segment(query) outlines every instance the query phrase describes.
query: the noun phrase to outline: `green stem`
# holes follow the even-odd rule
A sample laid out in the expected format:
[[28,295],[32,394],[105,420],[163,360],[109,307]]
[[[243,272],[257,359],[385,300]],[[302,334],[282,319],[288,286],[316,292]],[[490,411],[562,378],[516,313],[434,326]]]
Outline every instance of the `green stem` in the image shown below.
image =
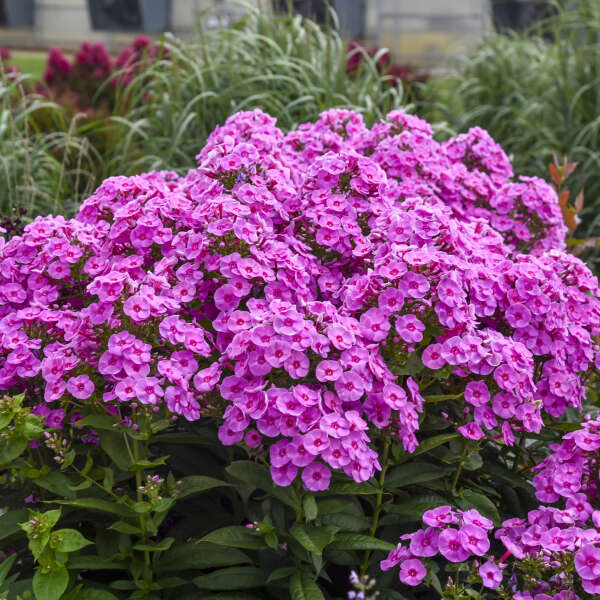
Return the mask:
[[73,465],[70,467],[81,476],[81,477],[95,485],[103,491],[108,494],[114,499],[118,501],[120,500],[118,496],[113,492],[111,490],[107,490],[105,487],[95,480],[87,475],[82,473],[82,471]]
[[[375,536],[379,523],[380,516],[382,511],[383,496],[384,490],[385,478],[388,467],[388,460],[390,445],[390,440],[386,437],[384,444],[384,448],[382,456],[382,467],[379,479],[379,488],[377,492],[376,501],[370,533],[371,538]],[[365,575],[367,571],[372,550],[365,550],[365,554],[363,562],[361,566],[361,575]]]
[[461,473],[463,468],[467,452],[468,445],[465,443],[459,464],[453,480],[451,491],[455,490]]
[[[136,468],[135,474],[136,484],[136,495],[138,502],[142,502],[142,493],[140,489],[143,479],[143,474],[142,470]],[[146,545],[148,536],[146,526],[146,514],[139,514],[139,520],[140,528],[142,532],[142,542]],[[133,451],[135,463],[138,463],[140,459],[139,450],[139,443],[137,439],[133,439]],[[150,572],[150,553],[146,549],[144,552],[144,561]]]

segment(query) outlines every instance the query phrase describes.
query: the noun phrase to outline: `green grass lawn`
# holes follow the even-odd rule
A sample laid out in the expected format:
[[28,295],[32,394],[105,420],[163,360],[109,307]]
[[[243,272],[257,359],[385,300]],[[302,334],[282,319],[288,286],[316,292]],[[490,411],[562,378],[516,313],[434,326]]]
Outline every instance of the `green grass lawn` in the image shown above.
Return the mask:
[[15,51],[13,51],[11,61],[14,65],[18,66],[23,73],[33,76],[37,80],[42,80],[46,64],[47,52]]

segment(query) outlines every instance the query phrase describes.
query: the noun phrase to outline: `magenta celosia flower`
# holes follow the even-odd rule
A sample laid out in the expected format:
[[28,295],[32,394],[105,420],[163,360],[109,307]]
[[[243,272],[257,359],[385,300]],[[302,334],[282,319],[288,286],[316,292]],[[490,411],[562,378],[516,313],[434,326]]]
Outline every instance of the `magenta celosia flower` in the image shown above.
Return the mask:
[[423,580],[427,572],[426,568],[420,560],[415,558],[411,558],[403,561],[401,564],[399,574],[399,578],[401,582],[407,585],[414,586],[419,585]]
[[492,562],[488,561],[479,567],[478,572],[482,580],[483,586],[489,589],[497,589],[502,581],[502,574],[498,566]]
[[318,462],[314,462],[302,470],[302,480],[307,488],[312,491],[321,491],[328,488],[331,476],[331,471],[323,464]]
[[94,385],[89,376],[84,374],[79,376],[73,377],[68,380],[66,387],[67,391],[76,398],[83,400],[89,398],[94,391]]

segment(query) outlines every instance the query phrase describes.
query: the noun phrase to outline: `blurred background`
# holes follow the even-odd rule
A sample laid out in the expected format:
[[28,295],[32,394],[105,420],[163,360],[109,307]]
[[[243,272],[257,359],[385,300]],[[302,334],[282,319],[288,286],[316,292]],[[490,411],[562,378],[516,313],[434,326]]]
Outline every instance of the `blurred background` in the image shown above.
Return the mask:
[[[0,45],[11,48],[43,49],[55,45],[67,50],[77,48],[82,41],[103,42],[110,51],[116,51],[127,45],[136,33],[158,35],[167,30],[181,36],[189,35],[200,23],[205,27],[227,26],[237,21],[245,9],[242,3],[226,0],[0,0]],[[433,67],[444,65],[447,61],[470,51],[493,26],[500,30],[524,30],[548,14],[550,2],[535,0],[354,0],[331,0],[330,4],[338,14],[341,28],[348,38],[366,41],[389,48],[398,61]],[[327,18],[326,0],[249,0],[246,5],[267,12],[292,10],[323,24]]]

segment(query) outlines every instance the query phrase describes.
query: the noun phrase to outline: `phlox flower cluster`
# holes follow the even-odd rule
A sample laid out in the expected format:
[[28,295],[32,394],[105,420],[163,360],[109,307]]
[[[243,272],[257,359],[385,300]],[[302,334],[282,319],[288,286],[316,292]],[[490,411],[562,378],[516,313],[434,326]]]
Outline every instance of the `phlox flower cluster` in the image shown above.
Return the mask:
[[[510,183],[510,164],[500,148],[479,130],[458,139],[463,154],[433,140],[429,124],[398,111],[368,130],[357,113],[336,110],[285,135],[263,111],[236,114],[212,134],[198,156],[198,167],[184,176],[163,172],[107,179],[82,206],[76,219],[38,218],[20,235],[0,243],[0,390],[26,390],[29,402],[69,413],[87,403],[102,403],[115,414],[134,418],[136,409],[165,410],[193,421],[204,415],[220,419],[219,439],[225,444],[244,444],[269,458],[273,481],[287,486],[299,476],[309,490],[326,490],[335,469],[360,482],[368,479],[381,467],[372,440],[374,434],[397,438],[408,452],[418,447],[419,415],[424,411],[423,382],[437,378],[443,390],[457,394],[456,427],[467,438],[501,437],[510,445],[519,431],[541,431],[544,412],[556,418],[569,406],[580,407],[585,381],[599,358],[594,336],[600,334],[600,308],[597,281],[582,262],[560,250],[557,199],[539,182],[531,180],[528,201],[502,213],[490,200]],[[531,229],[529,238],[518,241],[487,223],[495,215],[507,215]],[[466,175],[482,178],[487,201],[465,195]],[[537,217],[558,239],[536,237]]]
[[565,434],[560,445],[551,445],[553,453],[539,465],[539,471],[533,479],[537,497],[542,504],[539,508],[530,512],[526,520],[513,519],[504,523],[502,528],[496,532],[496,536],[517,559],[529,556],[538,556],[556,572],[555,580],[558,584],[563,578],[564,556],[571,556],[583,590],[591,594],[600,594],[600,499],[599,495],[600,467],[600,418],[584,420],[581,429]]
[[[381,569],[386,571],[399,564],[399,578],[402,583],[412,586],[419,585],[428,573],[422,559],[435,557],[439,554],[452,563],[465,562],[471,555],[484,556],[490,549],[489,530],[493,528],[493,523],[474,509],[464,511],[452,510],[450,506],[441,506],[424,512],[422,519],[427,528],[400,537],[408,544],[401,543],[381,563]],[[492,562],[486,562],[480,569],[484,587],[495,589],[503,578],[497,565]]]
[[[421,561],[421,557],[432,557],[438,554],[451,562],[463,562],[473,557],[487,556],[486,562],[479,567],[478,572],[485,587],[497,589],[504,580],[506,589],[512,589],[516,600],[563,600],[580,598],[575,592],[579,588],[594,597],[600,594],[600,498],[598,494],[600,458],[600,418],[585,420],[581,429],[565,434],[561,444],[551,446],[552,454],[539,465],[533,481],[541,506],[529,512],[526,519],[515,518],[507,520],[494,533],[495,538],[501,541],[507,551],[499,561],[487,554],[490,547],[488,532],[492,527],[491,522],[472,511],[453,511],[448,505],[424,512],[423,521],[428,527],[402,537],[409,545],[399,544],[380,565],[384,571],[400,563],[400,580],[407,585],[418,585],[425,577],[427,570]],[[518,561],[534,558],[537,562],[536,572],[545,575],[525,578],[528,591],[518,590],[522,582],[510,581],[511,570],[504,563],[511,555]],[[475,515],[474,519],[464,515]]]

